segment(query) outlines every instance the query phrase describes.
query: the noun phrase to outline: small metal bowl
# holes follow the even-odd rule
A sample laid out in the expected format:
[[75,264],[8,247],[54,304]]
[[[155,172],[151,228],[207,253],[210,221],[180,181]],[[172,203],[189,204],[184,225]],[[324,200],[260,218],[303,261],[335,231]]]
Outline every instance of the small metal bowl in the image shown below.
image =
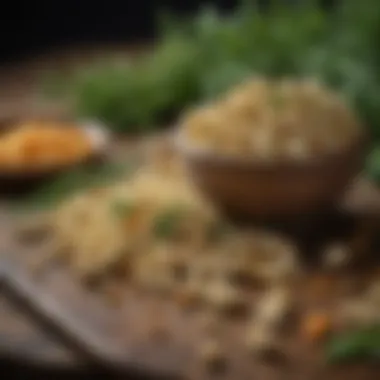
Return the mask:
[[201,150],[191,146],[180,133],[176,133],[174,140],[174,145],[184,159],[190,174],[194,182],[200,190],[223,211],[230,215],[245,216],[259,220],[283,220],[284,218],[310,215],[328,210],[332,206],[337,205],[345,191],[362,169],[367,151],[367,139],[364,134],[356,139],[352,144],[343,150],[331,153],[327,153],[316,158],[303,161],[297,160],[260,161],[247,159],[232,158]]

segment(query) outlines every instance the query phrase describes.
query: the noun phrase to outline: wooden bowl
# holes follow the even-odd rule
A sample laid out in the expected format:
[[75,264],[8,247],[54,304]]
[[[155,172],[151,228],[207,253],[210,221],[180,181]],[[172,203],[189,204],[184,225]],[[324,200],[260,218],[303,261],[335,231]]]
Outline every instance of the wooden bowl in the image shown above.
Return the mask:
[[[79,166],[97,162],[103,160],[107,151],[111,137],[106,128],[98,123],[90,121],[77,122],[78,127],[83,129],[92,143],[93,147],[91,154],[79,160],[65,164],[59,165],[46,166],[39,168],[34,168],[30,170],[22,168],[16,169],[0,168],[0,193],[8,195],[23,193],[33,189],[45,182],[52,179],[65,172]],[[13,126],[18,125],[19,120],[10,120],[6,123],[3,121],[0,126],[0,134],[13,128]]]
[[345,149],[338,152],[330,153],[305,161],[288,160],[276,161],[259,161],[227,157],[204,151],[191,146],[178,132],[173,140],[176,148],[185,160],[189,172],[194,182],[201,191],[205,195],[225,212],[233,216],[245,216],[259,220],[282,220],[291,216],[304,216],[322,212],[340,201],[342,195],[361,170],[366,156],[367,139],[364,134]]

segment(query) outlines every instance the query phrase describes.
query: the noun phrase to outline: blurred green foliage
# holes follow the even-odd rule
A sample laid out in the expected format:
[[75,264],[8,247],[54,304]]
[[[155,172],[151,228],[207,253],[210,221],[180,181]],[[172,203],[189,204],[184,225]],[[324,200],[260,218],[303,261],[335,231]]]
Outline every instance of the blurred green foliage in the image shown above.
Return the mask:
[[328,343],[325,350],[326,358],[330,364],[362,360],[371,360],[378,361],[380,357],[380,324],[375,324],[358,330],[350,331],[344,333],[333,337]]
[[218,13],[213,7],[206,7],[191,17],[183,19],[172,15],[164,14],[159,18],[160,36],[153,51],[129,63],[107,63],[80,71],[70,80],[61,81],[58,93],[66,95],[79,115],[99,118],[116,131],[131,133],[143,132],[153,128],[159,128],[171,121],[185,108],[216,96],[253,74],[272,76],[313,76],[339,90],[359,112],[375,139],[380,139],[380,41],[380,0],[342,0],[332,11],[326,12],[321,9],[315,0],[305,0],[294,6],[284,5],[285,1],[271,0],[265,12],[258,12],[254,1],[242,1],[236,11],[228,16]]
[[29,194],[12,204],[12,208],[15,212],[19,210],[23,212],[27,210],[31,211],[48,209],[63,201],[72,195],[83,190],[91,188],[100,188],[106,186],[127,176],[133,173],[136,167],[136,163],[132,162],[122,163],[124,164],[106,162],[105,163],[81,166],[59,175],[53,180],[48,182]]

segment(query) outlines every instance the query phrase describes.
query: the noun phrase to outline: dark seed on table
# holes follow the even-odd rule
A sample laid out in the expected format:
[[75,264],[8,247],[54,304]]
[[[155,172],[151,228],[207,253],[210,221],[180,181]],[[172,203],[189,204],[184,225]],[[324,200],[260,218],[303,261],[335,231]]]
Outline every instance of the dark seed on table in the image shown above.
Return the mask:
[[104,291],[104,289],[109,279],[109,277],[108,273],[92,273],[82,278],[83,284],[91,290],[96,292],[100,292]]
[[175,293],[175,300],[178,304],[181,307],[188,310],[196,308],[200,303],[201,299],[198,293],[190,289],[183,289]]
[[156,340],[164,340],[168,338],[168,331],[166,327],[160,323],[151,323],[148,327],[148,334],[149,338]]
[[121,252],[119,256],[123,258],[122,260],[116,260],[109,268],[109,270],[110,274],[116,278],[121,279],[126,279],[130,276],[131,272],[130,264],[126,261],[125,261],[123,252]]
[[123,289],[122,285],[116,282],[115,283],[111,283],[106,286],[105,286],[104,290],[107,300],[111,306],[116,307],[121,307],[123,303],[124,297]]
[[213,332],[216,330],[219,323],[217,316],[212,313],[207,313],[205,312],[199,315],[199,324],[201,329],[205,332]]
[[211,372],[215,372],[219,373],[225,371],[227,366],[227,361],[219,343],[213,340],[203,342],[200,352],[201,358],[203,362],[207,369]]
[[285,366],[290,363],[285,353],[278,347],[276,347],[272,345],[273,346],[262,347],[260,350],[256,351],[256,354],[258,358],[259,358],[266,363],[271,365],[280,366]]
[[186,264],[182,263],[173,263],[172,268],[172,274],[174,278],[178,281],[186,281],[188,277],[188,268]]
[[258,280],[254,278],[250,272],[245,270],[239,270],[235,271],[231,271],[229,275],[229,280],[232,284],[245,288],[258,288],[260,284]]
[[37,226],[22,226],[18,228],[15,234],[16,239],[20,242],[22,243],[33,244],[37,244],[41,243],[48,238],[49,232],[50,234],[50,228],[49,230],[48,226],[43,226],[39,225]]

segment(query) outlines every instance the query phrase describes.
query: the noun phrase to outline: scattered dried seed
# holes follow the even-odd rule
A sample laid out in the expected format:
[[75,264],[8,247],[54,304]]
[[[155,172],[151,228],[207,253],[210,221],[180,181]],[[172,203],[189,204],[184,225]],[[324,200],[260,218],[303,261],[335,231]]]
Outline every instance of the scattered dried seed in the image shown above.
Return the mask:
[[86,275],[86,276],[82,278],[82,280],[85,286],[94,291],[98,291],[101,292],[105,289],[103,287],[106,281],[106,277],[103,272],[102,274],[96,274]]
[[368,325],[380,322],[380,312],[378,307],[371,302],[367,300],[360,299],[358,300],[353,300],[349,301],[345,304],[339,306],[338,312],[340,317],[344,324],[351,326],[351,325],[356,326]]
[[187,280],[188,274],[188,269],[186,263],[180,262],[173,262],[171,266],[171,270],[173,277],[176,281],[180,281],[182,282]]
[[18,226],[16,226],[15,236],[17,240],[23,243],[33,244],[42,242],[48,237],[51,227],[49,220],[45,217],[38,217],[37,215],[36,219],[25,220],[21,222]]
[[220,311],[230,311],[241,310],[246,306],[243,298],[239,291],[233,287],[225,283],[221,282],[211,283],[204,291],[204,296],[207,302],[213,307]]
[[185,288],[175,292],[175,300],[176,302],[180,307],[188,309],[188,308],[192,308],[198,305],[200,301],[200,297],[198,293],[193,289],[189,288]]
[[201,329],[205,334],[209,334],[213,335],[218,333],[220,330],[220,322],[217,316],[213,313],[201,313],[199,317],[199,324]]
[[157,316],[151,316],[149,317],[153,319],[149,319],[145,328],[148,338],[156,340],[160,340],[165,339],[168,337],[168,330],[164,323],[163,324],[163,320],[161,316],[155,317]]
[[159,273],[149,272],[141,274],[139,278],[135,279],[136,284],[140,286],[143,289],[154,292],[159,293],[165,293],[163,294],[169,293],[176,288],[176,284],[171,277],[166,274],[168,273]]
[[237,263],[233,264],[233,262],[227,274],[227,277],[230,283],[239,287],[248,288],[257,287],[260,285],[260,281],[258,281],[257,277],[252,273],[252,269],[250,268],[248,263],[244,263],[240,264]]
[[41,275],[44,270],[58,257],[64,252],[68,252],[65,247],[59,246],[57,241],[53,239],[52,241],[45,243],[41,250],[38,254],[34,255],[28,259],[27,266],[33,276],[37,276]]
[[380,308],[380,281],[378,280],[371,284],[367,292],[366,297],[371,302],[373,302],[373,304],[379,306]]
[[319,275],[316,277],[312,278],[309,282],[308,290],[308,294],[313,298],[322,299],[331,294],[331,291],[334,285],[334,281],[332,277],[331,276],[323,275]]
[[167,329],[162,326],[158,325],[156,325],[151,327],[149,335],[154,339],[156,339],[160,340],[165,339],[168,337],[168,333]]
[[290,292],[285,288],[276,288],[268,291],[268,293],[263,295],[262,299],[257,306],[257,311],[256,320],[260,323],[265,323],[270,325],[276,328],[283,323],[290,312],[293,304]]
[[128,256],[122,252],[114,256],[119,257],[122,259],[116,260],[109,266],[108,270],[112,275],[115,279],[123,280],[127,280],[130,278],[131,274],[131,265],[130,260],[129,260],[124,257]]
[[378,222],[377,218],[367,218],[360,221],[349,244],[351,250],[354,254],[356,260],[367,256],[369,252],[375,236],[378,229]]
[[349,264],[349,262],[352,256],[351,252],[348,246],[340,243],[336,243],[329,246],[324,250],[323,257],[323,261],[324,265],[328,268],[340,268]]
[[214,370],[224,370],[226,363],[226,358],[224,354],[220,344],[215,340],[209,340],[202,343],[200,349],[200,354],[202,361],[209,369]]
[[332,323],[330,317],[324,312],[313,312],[305,317],[301,326],[301,331],[303,336],[307,341],[312,342],[318,342],[324,339],[327,335],[332,329]]
[[246,343],[248,350],[252,353],[256,355],[264,355],[271,351],[275,350],[276,348],[274,333],[270,326],[262,323],[255,323],[250,326],[247,332]]
[[109,283],[105,286],[104,290],[105,294],[107,300],[112,306],[119,307],[123,304],[124,297],[123,288],[121,284],[116,282],[117,283]]

